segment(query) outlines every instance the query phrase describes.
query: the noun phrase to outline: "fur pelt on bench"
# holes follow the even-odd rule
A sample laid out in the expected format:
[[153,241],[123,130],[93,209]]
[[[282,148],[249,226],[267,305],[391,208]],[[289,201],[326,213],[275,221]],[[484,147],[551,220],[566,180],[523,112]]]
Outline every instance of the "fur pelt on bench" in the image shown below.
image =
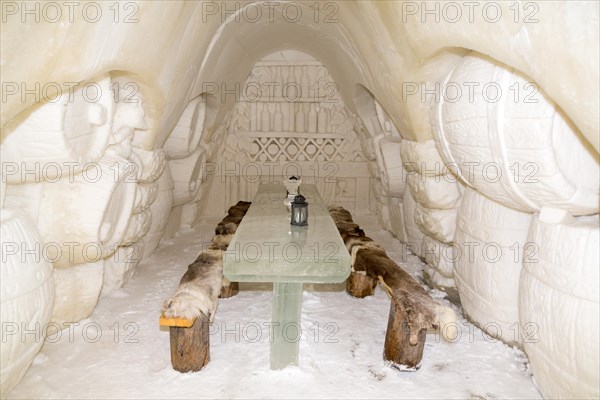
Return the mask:
[[196,260],[188,266],[187,272],[183,275],[177,288],[173,296],[164,302],[163,313],[166,317],[180,318],[184,318],[192,321],[203,315],[212,320],[217,308],[217,299],[220,293],[223,275],[223,268],[222,264],[223,250],[207,250],[200,253]]

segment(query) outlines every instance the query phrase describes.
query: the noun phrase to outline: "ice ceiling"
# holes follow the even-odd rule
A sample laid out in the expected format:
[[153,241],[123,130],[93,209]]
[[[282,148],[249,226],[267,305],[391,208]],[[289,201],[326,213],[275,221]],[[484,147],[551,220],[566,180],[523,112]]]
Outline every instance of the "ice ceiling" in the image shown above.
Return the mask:
[[[352,108],[355,82],[366,86],[390,114],[397,127],[407,138],[423,140],[430,137],[430,129],[417,98],[403,99],[403,83],[435,80],[449,71],[441,53],[473,50],[489,56],[522,72],[538,84],[571,118],[594,147],[598,150],[598,48],[590,45],[596,41],[597,5],[581,3],[569,6],[567,2],[536,3],[532,6],[511,9],[511,4],[460,6],[458,12],[442,3],[427,10],[419,3],[387,1],[365,2],[332,2],[316,11],[311,2],[295,2],[289,7],[268,2],[199,2],[176,2],[165,7],[149,2],[139,2],[126,7],[126,2],[114,11],[109,4],[98,3],[99,10],[76,7],[72,10],[73,22],[35,22],[32,15],[22,23],[20,5],[14,4],[16,11],[5,4],[2,43],[2,82],[23,84],[28,88],[49,83],[83,82],[110,71],[119,70],[136,76],[149,107],[156,139],[147,139],[148,147],[160,146],[177,121],[187,102],[201,93],[204,82],[242,83],[255,62],[265,55],[279,49],[291,48],[305,51],[325,64],[338,84],[345,101]],[[35,96],[7,95],[1,114],[2,126],[35,102]],[[231,103],[226,103],[219,112],[222,119]],[[69,18],[68,9],[62,9],[64,19]]]
[[[294,157],[299,146],[339,146],[340,183],[318,188],[333,200],[352,202],[357,210],[376,211],[381,224],[404,242],[419,243],[413,251],[427,263],[434,284],[457,289],[466,315],[490,334],[525,348],[544,396],[598,396],[598,246],[599,53],[598,2],[515,2],[293,1],[280,2],[151,1],[145,2],[30,3],[3,1],[1,46],[3,250],[11,255],[2,265],[2,321],[61,322],[83,319],[91,313],[101,292],[125,283],[136,265],[121,260],[136,254],[147,258],[162,238],[204,214],[221,213],[226,205],[252,193],[257,187],[204,181],[201,170],[206,162],[237,161],[244,148],[268,147],[274,138],[280,141],[274,154]],[[275,120],[280,129],[257,129],[260,111],[240,106],[240,86],[281,64],[287,80],[292,68],[310,72],[310,82],[331,79],[339,90],[339,108],[324,110],[329,122],[313,129]],[[454,261],[432,257],[439,252],[455,253],[460,242],[495,243],[500,249],[527,252],[527,243],[536,243],[539,263],[530,258]],[[24,177],[12,168],[42,162],[95,162],[108,179],[90,182],[76,166],[74,180],[67,182],[44,170],[42,182]],[[2,393],[18,382],[39,349],[38,343],[2,341]],[[47,254],[54,260],[72,240],[96,244],[97,255],[66,260],[21,261],[18,246],[4,248],[4,243],[58,243]],[[537,323],[550,340],[535,347],[485,330],[490,321],[506,328],[518,320]],[[435,166],[474,161],[502,166],[504,172],[518,170],[520,179],[470,179],[463,171],[437,170]],[[488,82],[517,97],[538,94],[539,102],[490,101],[480,87]],[[105,92],[98,102],[87,102],[81,88],[91,82]],[[316,126],[317,109],[292,107],[285,116],[306,112]],[[141,166],[130,182],[126,159]],[[581,315],[564,332],[559,329],[569,315]],[[528,168],[534,168],[537,181],[526,181]],[[281,104],[262,113],[281,113]],[[587,343],[584,350],[568,338]],[[333,115],[345,116],[333,127]],[[140,102],[123,104],[128,95]],[[325,132],[325,145],[314,134]],[[480,178],[490,171],[474,168]]]

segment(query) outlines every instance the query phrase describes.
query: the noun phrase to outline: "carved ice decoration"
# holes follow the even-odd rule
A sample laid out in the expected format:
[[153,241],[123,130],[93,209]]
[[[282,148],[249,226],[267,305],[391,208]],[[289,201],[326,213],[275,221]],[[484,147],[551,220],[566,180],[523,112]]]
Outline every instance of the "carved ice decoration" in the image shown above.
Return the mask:
[[169,159],[180,159],[189,157],[199,145],[203,133],[206,114],[206,102],[204,96],[201,95],[191,100],[184,110],[179,120],[164,144],[164,148],[166,151]]
[[[238,178],[226,177],[221,182],[215,179],[211,184],[211,196],[227,197],[227,193],[251,193],[260,179],[281,181],[285,177],[302,174],[303,181],[317,184],[325,203],[342,202],[350,209],[368,210],[368,192],[355,189],[368,185],[368,173],[366,161],[359,138],[354,130],[353,121],[355,117],[348,110],[338,93],[337,88],[326,68],[316,60],[306,55],[279,59],[267,57],[256,64],[244,85],[248,90],[233,109],[227,127],[221,159],[215,161],[218,166],[224,160]],[[250,170],[257,178],[245,177]],[[295,167],[286,173],[286,165]],[[272,165],[275,169],[269,172]]]
[[[88,163],[100,160],[109,142],[113,113],[114,101],[110,88],[111,80],[107,74],[92,81],[81,83],[71,92],[64,93],[59,97],[35,105],[9,123],[5,128],[6,134],[2,143],[2,160],[5,180],[10,183],[18,183],[45,180],[54,180],[81,171]],[[35,171],[35,173],[25,173],[28,171]]]
[[[17,332],[25,329],[29,332],[35,332],[42,327],[46,327],[49,321],[55,296],[52,265],[46,260],[33,254],[26,255],[18,248],[33,249],[44,246],[31,219],[21,212],[15,210],[1,209],[0,214],[0,227],[2,242],[2,260],[0,266],[1,286],[0,319],[3,331],[0,355],[1,362],[0,377],[0,393],[2,397],[21,380],[27,369],[44,343],[44,338],[36,335],[22,335]],[[14,334],[8,334],[13,329]]]
[[[598,214],[600,199],[598,185],[600,170],[596,152],[589,148],[574,125],[567,119],[559,108],[533,83],[526,81],[519,72],[476,52],[470,52],[464,59],[446,78],[443,85],[449,82],[459,86],[476,84],[473,96],[460,96],[457,101],[445,101],[444,95],[434,108],[435,139],[445,161],[451,164],[459,177],[468,185],[480,191],[490,198],[504,205],[524,211],[535,212],[545,206],[566,210],[575,215]],[[498,91],[504,94],[494,102],[489,101],[482,89],[490,82],[498,82]]]
[[48,256],[56,266],[64,267],[70,265],[99,260],[113,253],[121,243],[125,235],[133,210],[136,194],[137,170],[134,164],[118,157],[104,157],[99,162],[90,164],[82,173],[53,182],[7,185],[6,206],[24,209],[36,223],[37,227],[44,242],[55,244],[48,249]]
[[133,152],[132,141],[136,130],[145,130],[149,128],[145,118],[145,113],[140,96],[133,98],[120,98],[116,105],[112,128],[112,132],[107,153],[117,155],[129,159]]
[[541,213],[534,216],[527,240],[530,245],[525,249],[519,292],[520,334],[537,384],[544,398],[598,398],[600,394],[598,360],[600,356],[598,317],[600,313],[599,300],[599,270],[600,254],[598,243],[600,239],[598,215],[562,219],[548,218],[548,209],[542,209]]

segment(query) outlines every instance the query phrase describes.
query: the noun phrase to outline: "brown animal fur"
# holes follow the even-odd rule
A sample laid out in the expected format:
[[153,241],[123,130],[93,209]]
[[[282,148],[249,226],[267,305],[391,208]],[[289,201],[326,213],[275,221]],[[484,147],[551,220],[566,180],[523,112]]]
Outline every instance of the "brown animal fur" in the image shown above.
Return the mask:
[[235,233],[237,229],[238,225],[238,224],[233,223],[229,222],[230,223],[219,223],[215,229],[215,234],[218,235],[226,235]]
[[335,222],[353,222],[352,216],[351,215],[348,211],[344,210],[342,211],[330,211],[330,214]]
[[346,234],[356,236],[363,236],[365,235],[364,231],[360,228],[358,224],[347,222],[339,221],[341,222],[336,222],[336,226],[340,234]]
[[[228,214],[233,215],[237,213],[241,213],[243,214],[247,213],[248,210],[251,204],[251,202],[239,202],[235,205],[230,207],[228,211]],[[239,204],[242,203],[244,204]]]
[[374,245],[372,246],[381,247],[373,241],[370,237],[364,236],[358,236],[347,234],[341,234],[342,238],[344,242],[349,253],[352,254],[352,248],[357,245],[364,245],[368,243]]
[[231,240],[233,236],[232,234],[228,234],[226,235],[216,235],[213,237],[211,246],[208,248],[210,249],[227,250],[228,247]]
[[212,320],[216,311],[217,305],[217,299],[221,289],[221,282],[223,277],[222,264],[222,258],[223,252],[220,250],[208,250],[202,252],[192,264],[188,266],[186,273],[182,277],[178,287],[173,297],[165,302],[163,308],[163,312],[166,317],[176,317],[194,320],[202,315],[209,317]]
[[350,212],[340,206],[331,206],[327,208],[329,212],[335,222],[341,221],[346,222],[353,222],[353,220]]

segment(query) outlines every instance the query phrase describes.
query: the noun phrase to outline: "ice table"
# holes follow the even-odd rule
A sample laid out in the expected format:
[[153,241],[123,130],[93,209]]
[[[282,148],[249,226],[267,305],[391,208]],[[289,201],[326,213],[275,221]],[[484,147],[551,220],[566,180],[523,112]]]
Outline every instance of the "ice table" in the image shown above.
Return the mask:
[[286,190],[283,184],[265,184],[260,186],[251,206],[236,231],[224,256],[224,274],[231,282],[273,282],[272,331],[270,355],[271,369],[281,369],[288,365],[296,365],[298,361],[298,351],[301,315],[302,293],[304,283],[341,283],[350,275],[350,257],[336,227],[317,190],[315,185],[302,184],[299,191],[307,198],[309,214],[307,227],[298,227],[290,225],[290,213],[283,202],[286,196]]

